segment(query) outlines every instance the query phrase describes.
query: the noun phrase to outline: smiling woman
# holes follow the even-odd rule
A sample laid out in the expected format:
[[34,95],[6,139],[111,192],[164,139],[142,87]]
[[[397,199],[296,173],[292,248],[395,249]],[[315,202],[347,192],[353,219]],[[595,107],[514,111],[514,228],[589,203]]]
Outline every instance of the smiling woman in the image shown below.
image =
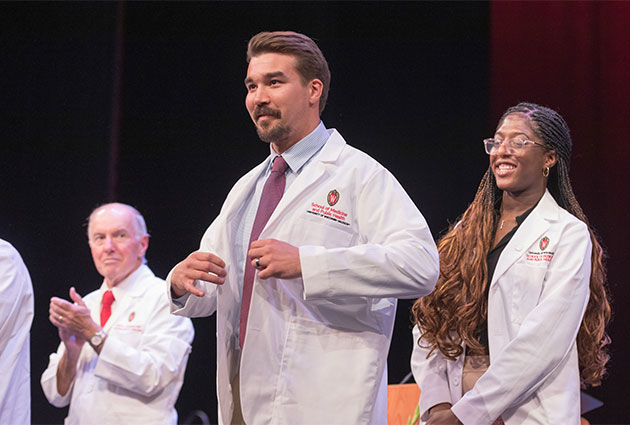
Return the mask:
[[610,309],[605,288],[605,272],[602,249],[573,193],[568,175],[572,143],[568,125],[558,113],[548,108],[529,103],[521,103],[507,110],[501,119],[493,138],[483,140],[491,162],[473,201],[460,219],[438,243],[440,258],[440,276],[434,293],[415,302],[413,309],[415,321],[412,369],[421,388],[420,409],[422,417],[429,424],[454,423],[522,423],[526,420],[538,423],[579,423],[580,385],[600,385],[608,355],[605,348],[609,341],[605,328],[610,318]]

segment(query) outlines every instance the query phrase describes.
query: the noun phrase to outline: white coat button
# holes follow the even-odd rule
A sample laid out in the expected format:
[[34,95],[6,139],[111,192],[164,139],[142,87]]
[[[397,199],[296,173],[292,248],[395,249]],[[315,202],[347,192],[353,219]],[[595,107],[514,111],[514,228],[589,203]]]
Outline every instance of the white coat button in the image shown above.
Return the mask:
[[454,377],[453,379],[453,383],[455,386],[459,386],[459,379],[458,377]]
[[515,250],[518,251],[522,251],[523,249],[523,247],[522,246],[519,246],[515,247]]

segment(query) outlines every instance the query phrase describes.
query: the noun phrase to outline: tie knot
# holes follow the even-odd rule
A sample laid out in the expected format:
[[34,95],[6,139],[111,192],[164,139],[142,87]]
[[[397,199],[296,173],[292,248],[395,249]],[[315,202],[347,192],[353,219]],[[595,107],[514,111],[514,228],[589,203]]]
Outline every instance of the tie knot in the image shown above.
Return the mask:
[[272,168],[272,172],[276,172],[284,174],[286,171],[288,167],[288,165],[282,156],[276,156],[274,159]]
[[103,306],[111,306],[114,300],[114,296],[112,291],[110,290],[104,293],[102,302]]

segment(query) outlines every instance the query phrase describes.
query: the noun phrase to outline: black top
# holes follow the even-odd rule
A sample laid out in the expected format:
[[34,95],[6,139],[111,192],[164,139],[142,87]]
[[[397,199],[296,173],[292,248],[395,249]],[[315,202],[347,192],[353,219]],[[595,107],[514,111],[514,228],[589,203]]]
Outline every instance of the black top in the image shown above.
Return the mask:
[[[519,216],[516,217],[517,225],[501,239],[497,245],[488,252],[487,259],[487,263],[488,275],[484,294],[487,301],[490,287],[496,266],[503,251],[520,226],[536,206],[536,205]],[[485,349],[485,354],[489,354],[489,349],[487,323],[487,311],[486,313],[486,318],[479,325],[475,333],[476,336],[481,344]],[[466,353],[470,352],[468,346],[466,349]]]

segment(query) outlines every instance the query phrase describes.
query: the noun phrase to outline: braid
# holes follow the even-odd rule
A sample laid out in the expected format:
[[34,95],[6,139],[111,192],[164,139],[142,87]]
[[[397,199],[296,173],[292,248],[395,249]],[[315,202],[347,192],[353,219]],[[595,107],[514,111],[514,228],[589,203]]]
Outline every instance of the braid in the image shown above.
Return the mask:
[[552,109],[531,103],[520,103],[506,111],[500,121],[501,124],[506,116],[517,112],[524,113],[529,119],[537,136],[558,155],[558,164],[549,172],[548,189],[558,204],[587,225],[589,230],[592,246],[590,288],[590,297],[578,335],[577,342],[582,384],[595,386],[600,384],[602,378],[606,371],[605,366],[609,358],[606,346],[611,342],[605,328],[612,316],[606,288],[606,268],[604,263],[605,255],[604,250],[574,194],[569,177],[570,162],[572,149],[572,141],[569,128],[562,116]]
[[438,242],[438,248],[440,263],[440,275],[434,291],[430,294],[417,300],[412,307],[412,316],[422,333],[421,339],[431,351],[437,349],[449,359],[454,360],[463,353],[462,342],[465,342],[473,354],[480,354],[485,351],[476,335],[476,331],[487,318],[487,300],[485,296],[485,290],[487,283],[487,264],[486,259],[496,227],[497,217],[495,206],[500,192],[496,185],[493,173],[488,169],[482,178],[473,201],[459,219]]
[[[490,167],[484,175],[472,202],[459,219],[438,242],[440,273],[434,292],[414,302],[412,315],[421,332],[420,343],[432,352],[437,349],[448,359],[454,360],[463,353],[462,342],[466,343],[473,355],[481,353],[484,349],[475,336],[478,325],[487,318],[487,300],[484,293],[487,283],[487,257],[497,223],[496,203],[501,199],[501,193]],[[499,128],[507,116],[516,113],[521,113],[527,116],[537,137],[558,154],[558,162],[550,171],[547,187],[559,205],[568,211],[588,226],[593,248],[591,260],[590,297],[577,337],[579,363],[582,385],[599,385],[606,371],[605,366],[609,358],[606,346],[611,342],[605,330],[611,316],[606,287],[606,271],[604,261],[604,251],[588,221],[573,192],[569,177],[572,143],[569,129],[564,119],[556,111],[531,103],[521,103],[508,109],[499,122]]]

